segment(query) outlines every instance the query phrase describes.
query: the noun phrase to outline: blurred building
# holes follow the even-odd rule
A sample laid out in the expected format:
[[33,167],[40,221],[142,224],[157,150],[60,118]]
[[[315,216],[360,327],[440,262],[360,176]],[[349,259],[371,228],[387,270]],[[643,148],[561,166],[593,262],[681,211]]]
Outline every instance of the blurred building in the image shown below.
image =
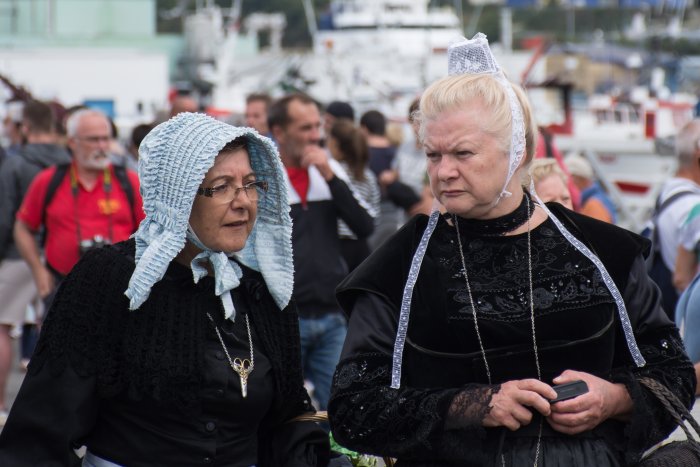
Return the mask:
[[184,47],[182,36],[156,34],[156,0],[0,0],[0,73],[14,83],[27,89],[37,99],[55,99],[66,105],[85,104],[100,108],[124,126],[149,120],[155,111],[166,106],[171,76]]

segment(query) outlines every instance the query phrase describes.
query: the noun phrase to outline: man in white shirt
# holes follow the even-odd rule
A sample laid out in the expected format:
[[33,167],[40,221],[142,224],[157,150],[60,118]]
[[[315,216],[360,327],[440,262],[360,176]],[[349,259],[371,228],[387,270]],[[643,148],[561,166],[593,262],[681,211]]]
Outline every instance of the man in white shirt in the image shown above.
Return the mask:
[[[659,206],[678,193],[686,193],[672,200],[660,213],[657,220],[658,245],[663,263],[670,272],[674,271],[679,247],[681,243],[681,231],[691,209],[700,202],[700,119],[695,119],[684,126],[677,135],[676,142],[676,153],[678,160],[678,168],[675,176],[665,182],[661,190],[659,201]],[[673,320],[675,307],[678,297],[678,291],[673,285],[670,277],[667,281],[662,277],[656,277],[650,274],[660,287],[663,295],[664,308]]]

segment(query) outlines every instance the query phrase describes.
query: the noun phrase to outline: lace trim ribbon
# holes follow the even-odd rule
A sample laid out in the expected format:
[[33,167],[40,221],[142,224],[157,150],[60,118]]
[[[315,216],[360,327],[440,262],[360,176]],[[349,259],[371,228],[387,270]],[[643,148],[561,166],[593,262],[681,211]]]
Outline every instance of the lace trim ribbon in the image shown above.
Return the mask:
[[538,196],[534,189],[534,181],[529,188],[536,202],[548,215],[562,234],[572,245],[589,259],[597,268],[601,274],[603,280],[615,301],[628,348],[633,359],[637,367],[644,367],[646,362],[638,346],[626,308],[622,295],[605,267],[598,257],[584,244],[568,231],[546,206]]
[[392,359],[391,388],[396,389],[400,388],[402,359],[406,338],[413,291],[428,244],[440,216],[439,210],[434,210],[431,214],[426,228],[422,236],[416,251],[412,259],[407,280],[404,288],[399,319],[397,332]]
[[[397,331],[392,359],[391,382],[391,388],[396,389],[400,388],[402,369],[402,360],[408,326],[413,291],[427,247],[440,215],[439,211],[433,211],[412,260],[407,280],[404,288]],[[531,192],[537,204],[545,210],[561,233],[570,243],[593,263],[599,271],[604,282],[615,302],[629,351],[637,367],[643,367],[647,364],[638,346],[622,295],[605,267],[597,256],[584,244],[569,232],[538,197],[532,185]]]

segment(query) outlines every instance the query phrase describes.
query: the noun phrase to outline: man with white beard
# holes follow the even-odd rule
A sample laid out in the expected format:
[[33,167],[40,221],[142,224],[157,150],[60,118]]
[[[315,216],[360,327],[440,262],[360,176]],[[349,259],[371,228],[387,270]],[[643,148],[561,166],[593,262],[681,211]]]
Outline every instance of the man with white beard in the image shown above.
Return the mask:
[[[14,229],[14,238],[21,255],[29,265],[39,293],[44,298],[47,312],[58,284],[70,271],[83,253],[93,248],[125,240],[135,231],[144,216],[138,178],[135,172],[111,165],[108,149],[112,140],[111,126],[106,116],[97,110],[86,109],[75,112],[66,123],[67,143],[72,155],[72,162],[68,165],[50,167],[39,173],[32,182],[17,213]],[[42,246],[35,235],[43,228]],[[45,262],[41,260],[43,245]]]

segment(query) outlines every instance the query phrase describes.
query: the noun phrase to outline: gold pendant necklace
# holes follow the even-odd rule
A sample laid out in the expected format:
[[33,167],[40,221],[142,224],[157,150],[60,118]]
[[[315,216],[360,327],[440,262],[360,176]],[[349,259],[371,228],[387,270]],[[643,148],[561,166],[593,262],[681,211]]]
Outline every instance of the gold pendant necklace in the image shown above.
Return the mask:
[[228,351],[225,345],[219,330],[210,314],[207,312],[207,316],[212,324],[226,356],[228,360],[229,364],[233,371],[239,375],[241,386],[242,397],[246,398],[248,393],[247,388],[247,381],[250,374],[254,369],[254,355],[251,332],[249,321],[247,313],[245,315],[250,351],[250,359],[243,359],[239,358],[231,359]]
[[[485,368],[487,375],[488,383],[492,384],[490,369],[486,356],[485,350],[480,333],[475,305],[469,281],[463,249],[457,216],[453,214],[453,221],[456,231],[460,257],[463,269],[467,292],[471,307],[475,330]],[[529,285],[529,291],[530,297],[529,301],[530,309],[531,332],[538,380],[542,381],[535,330],[535,319],[533,293],[533,282],[531,238],[531,227],[530,222],[531,214],[529,200],[527,206],[527,235],[528,257]],[[540,421],[534,463],[534,467],[538,467],[543,421],[541,416]],[[505,459],[502,453],[501,458],[502,465],[505,466]]]

